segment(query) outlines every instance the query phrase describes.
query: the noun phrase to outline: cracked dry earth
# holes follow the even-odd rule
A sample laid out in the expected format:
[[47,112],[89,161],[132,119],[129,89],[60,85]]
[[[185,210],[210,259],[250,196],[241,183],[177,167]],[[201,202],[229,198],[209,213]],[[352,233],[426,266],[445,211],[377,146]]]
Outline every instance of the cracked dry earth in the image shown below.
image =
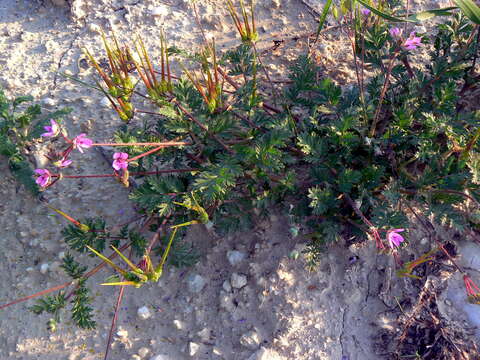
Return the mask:
[[[401,312],[413,310],[423,285],[395,277],[394,262],[386,255],[377,255],[373,244],[350,244],[342,240],[326,253],[314,271],[307,271],[304,256],[291,256],[304,250],[306,239],[291,237],[285,216],[279,215],[259,224],[249,231],[226,237],[196,227],[187,237],[201,253],[200,263],[189,269],[168,268],[158,285],[126,290],[109,358],[117,360],[247,359],[354,360],[395,359],[396,339],[405,328]],[[59,71],[91,82],[93,73],[83,59],[80,48],[86,45],[94,54],[103,54],[99,30],[114,31],[123,40],[135,33],[143,36],[153,58],[158,55],[160,26],[164,27],[170,43],[191,49],[199,45],[201,38],[187,1],[70,0],[71,10],[62,0],[48,1],[0,0],[0,83],[9,95],[32,94],[49,111],[62,106],[72,107],[74,111],[65,121],[70,133],[86,132],[96,141],[110,139],[119,122],[112,110],[105,106],[100,97],[60,76]],[[0,304],[56,285],[68,280],[59,265],[66,247],[60,234],[64,222],[50,212],[16,184],[2,160],[0,198],[0,270]],[[99,272],[89,283],[93,291],[97,330],[83,331],[73,326],[66,314],[55,334],[46,331],[47,316],[37,316],[28,311],[33,301],[21,303],[0,311],[0,359],[44,359],[87,360],[102,359],[118,289],[98,286],[111,273]],[[128,190],[111,181],[80,180],[60,183],[45,193],[51,205],[79,218],[103,215],[110,227],[134,217],[134,210],[128,200]],[[480,313],[462,297],[461,280],[450,274],[438,272],[427,277],[435,290],[439,316],[465,340],[466,359],[478,359],[473,340]],[[274,41],[309,32],[315,24],[305,1],[259,0],[257,8],[261,50],[268,50]],[[203,27],[217,37],[222,49],[235,44],[235,33],[221,1],[201,1],[199,6]],[[318,61],[326,66],[340,60],[348,60],[347,41],[334,34],[326,34]],[[109,166],[95,150],[75,159],[75,173],[108,173]],[[269,67],[273,77],[284,78],[286,65],[302,44],[284,42],[284,47],[267,54],[266,62],[279,54],[286,60]],[[478,277],[479,247],[466,241],[463,260]],[[424,235],[412,228],[410,240],[414,257],[429,249]],[[40,145],[31,151],[31,159],[38,168],[44,164],[45,145]],[[334,70],[340,82],[347,82],[353,73],[341,62]],[[418,339],[408,338],[413,350]],[[312,8],[320,9],[320,3],[311,1]],[[88,258],[84,262],[94,265],[96,259]]]

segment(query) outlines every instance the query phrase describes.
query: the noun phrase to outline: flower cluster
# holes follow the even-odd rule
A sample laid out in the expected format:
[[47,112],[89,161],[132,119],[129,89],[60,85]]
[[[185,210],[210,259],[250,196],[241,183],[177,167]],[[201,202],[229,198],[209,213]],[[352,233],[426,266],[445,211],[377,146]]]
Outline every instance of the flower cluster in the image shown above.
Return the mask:
[[36,180],[36,182],[40,187],[45,188],[51,183],[52,175],[47,169],[36,169],[35,172],[38,176],[39,175]]
[[388,245],[393,249],[398,248],[400,245],[405,239],[399,234],[397,233],[405,231],[403,230],[405,229],[398,228],[400,229],[392,229],[388,231],[387,232],[387,236],[386,234]]
[[127,162],[128,156],[128,154],[123,152],[115,152],[113,156],[114,162],[113,160],[112,166],[115,170],[119,171],[121,169],[126,170],[128,166],[128,160]]
[[60,128],[58,124],[54,120],[50,120],[51,126],[44,126],[44,130],[47,132],[41,134],[42,137],[52,137],[57,136],[60,132]]
[[82,133],[74,138],[72,141],[73,147],[74,149],[78,149],[82,154],[84,152],[83,148],[84,149],[90,148],[92,146],[93,142],[91,139],[87,138],[85,133]]
[[418,47],[422,45],[421,38],[422,37],[417,37],[415,32],[411,32],[409,38],[405,41],[404,45],[405,49],[410,50],[414,50]]
[[[73,149],[78,149],[82,153],[84,153],[84,149],[87,149],[93,146],[93,142],[91,139],[87,138],[85,133],[82,133],[71,140],[67,138],[65,134],[62,134],[64,138],[70,145],[61,155],[57,161],[53,161],[53,165],[60,169],[68,167],[73,162],[68,157]],[[40,187],[44,189],[52,184],[52,177],[58,177],[58,175],[52,175],[48,169],[36,169],[35,172],[38,176],[35,181]],[[61,133],[60,125],[54,120],[50,120],[50,126],[44,126],[45,133],[41,134],[42,137],[55,137]]]

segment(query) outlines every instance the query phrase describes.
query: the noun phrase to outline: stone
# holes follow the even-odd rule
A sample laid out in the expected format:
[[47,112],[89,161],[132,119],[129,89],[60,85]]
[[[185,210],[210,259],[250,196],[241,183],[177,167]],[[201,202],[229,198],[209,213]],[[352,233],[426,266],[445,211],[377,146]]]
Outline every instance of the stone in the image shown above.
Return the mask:
[[210,341],[211,331],[209,328],[205,328],[198,332],[197,331],[197,335],[203,343]]
[[96,33],[101,34],[102,30],[100,26],[99,25],[94,23],[90,23],[88,26],[88,30],[93,33]]
[[223,292],[221,292],[219,299],[220,307],[230,312],[234,310],[235,305],[233,303],[232,297],[229,295]]
[[230,284],[229,280],[225,280],[222,285],[223,289],[228,293],[229,292],[231,292],[232,288],[231,284]]
[[201,276],[197,274],[191,274],[187,279],[187,285],[189,290],[194,293],[198,293],[202,291],[206,283],[206,280]]
[[173,322],[174,326],[179,330],[181,330],[185,329],[185,323],[183,321],[176,319]]
[[241,345],[250,349],[255,350],[257,349],[261,342],[261,341],[260,337],[256,331],[252,330],[242,335],[239,340]]
[[106,97],[104,97],[100,102],[100,104],[104,107],[110,107],[111,105],[111,104],[110,100]]
[[142,358],[146,357],[150,351],[148,348],[144,347],[143,347],[138,350],[138,355]]
[[128,331],[124,329],[119,329],[116,334],[117,334],[118,337],[124,339],[128,338]]
[[231,277],[231,286],[234,288],[239,289],[243,287],[247,284],[247,278],[245,275],[241,274],[233,273]]
[[160,355],[153,356],[153,357],[149,359],[151,360],[172,360],[169,356],[160,354]]
[[262,347],[262,348],[251,355],[248,359],[249,360],[283,360],[283,356],[282,358],[276,351]]
[[151,317],[152,315],[151,311],[150,310],[147,306],[142,306],[137,310],[137,314],[140,319],[145,320]]
[[151,11],[151,14],[154,16],[164,16],[168,15],[169,12],[167,7],[165,6],[156,6],[158,7],[154,7]]
[[42,274],[46,274],[49,268],[49,264],[48,263],[44,263],[40,265],[40,273]]
[[44,106],[52,107],[55,106],[55,101],[51,98],[50,97],[43,99],[42,102]]
[[200,345],[194,342],[190,342],[189,345],[188,350],[189,348],[189,355],[193,357],[198,351],[200,347]]
[[232,250],[227,252],[227,258],[229,262],[232,266],[234,266],[240,263],[244,260],[246,256],[245,253],[236,250]]

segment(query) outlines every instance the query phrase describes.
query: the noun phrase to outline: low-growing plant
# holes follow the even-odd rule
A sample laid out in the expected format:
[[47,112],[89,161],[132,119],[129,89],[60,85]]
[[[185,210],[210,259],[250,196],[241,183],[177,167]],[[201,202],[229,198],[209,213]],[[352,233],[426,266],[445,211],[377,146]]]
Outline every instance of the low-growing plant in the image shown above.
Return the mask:
[[[62,118],[72,111],[67,108],[43,114],[40,104],[31,104],[34,100],[32,96],[19,96],[12,99],[8,99],[3,91],[0,87],[0,154],[6,158],[10,170],[17,180],[35,195],[39,195],[39,189],[33,178],[33,170],[29,160],[28,155],[34,142],[40,138],[45,126],[52,122],[61,121]],[[29,102],[31,105],[26,106]]]
[[[290,222],[292,235],[302,234],[311,240],[306,253],[313,266],[328,246],[340,238],[361,242],[368,239],[374,240],[379,253],[394,256],[399,268],[398,276],[417,278],[416,269],[442,253],[463,273],[468,297],[472,302],[479,303],[480,289],[456,262],[434,231],[432,222],[465,234],[479,231],[480,107],[468,94],[478,86],[479,25],[475,21],[475,8],[464,15],[452,8],[410,14],[398,8],[394,2],[380,1],[377,7],[367,1],[343,1],[334,6],[328,0],[316,36],[318,40],[330,8],[352,45],[356,83],[344,88],[323,74],[308,50],[292,64],[286,85],[274,89],[275,95],[268,95],[267,84],[259,83],[258,70],[269,73],[254,45],[257,38],[252,5],[250,14],[240,1],[242,16],[237,16],[233,2],[226,3],[241,38],[240,45],[221,54],[210,42],[197,54],[169,46],[163,34],[160,70],[152,63],[142,40],[138,38],[132,46],[121,45],[115,37],[113,49],[104,39],[111,70],[102,69],[91,53],[88,58],[107,88],[103,89],[99,79],[94,87],[108,98],[124,124],[114,134],[115,142],[96,142],[81,134],[69,139],[61,123],[53,121],[44,137],[62,136],[64,142],[56,142],[55,172],[38,168],[36,182],[43,190],[70,178],[112,177],[128,187],[135,182],[129,198],[136,204],[144,224],[120,224],[114,232],[101,218],[78,220],[57,209],[51,209],[71,222],[62,232],[73,254],[85,252],[103,261],[90,272],[71,254],[65,256],[63,267],[73,280],[57,287],[17,300],[0,308],[55,291],[61,292],[38,301],[32,311],[52,313],[49,328],[54,329],[60,320],[60,311],[72,297],[72,319],[81,327],[90,328],[95,325],[91,311],[86,280],[107,264],[117,272],[103,284],[121,286],[117,310],[126,285],[140,286],[159,279],[166,261],[179,265],[191,264],[197,257],[182,241],[186,226],[201,224],[221,234],[249,227],[275,210],[285,213]],[[95,146],[119,148],[112,156],[112,173],[106,174],[62,175],[62,168],[72,165],[72,150],[86,151]],[[414,220],[422,225],[436,239],[432,250],[414,260],[403,262],[402,257]],[[449,16],[430,33],[418,34],[409,25],[434,16]],[[428,59],[416,64],[413,55],[420,50],[428,52]],[[136,95],[151,102],[150,108],[136,108]],[[0,128],[16,136],[15,119]],[[174,61],[183,69],[183,75],[174,75],[170,67]],[[141,124],[134,116],[139,113],[150,116]],[[112,260],[118,255],[126,264],[126,269]],[[149,241],[144,234],[148,229],[156,233]],[[152,260],[152,252],[161,256],[159,261]],[[106,356],[115,325],[113,320]],[[128,247],[132,249],[130,257],[123,254]],[[63,292],[67,286],[74,286],[70,293]]]

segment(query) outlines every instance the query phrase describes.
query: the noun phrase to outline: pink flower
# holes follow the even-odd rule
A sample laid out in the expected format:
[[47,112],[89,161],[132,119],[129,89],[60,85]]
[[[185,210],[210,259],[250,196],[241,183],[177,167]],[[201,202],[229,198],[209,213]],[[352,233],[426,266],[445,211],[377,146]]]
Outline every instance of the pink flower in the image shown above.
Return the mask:
[[54,165],[60,168],[64,168],[69,166],[72,162],[72,160],[69,160],[64,158],[58,161],[54,162]]
[[370,10],[366,8],[362,8],[361,11],[362,14],[366,16],[368,16],[371,12]]
[[413,50],[422,45],[420,37],[416,37],[415,34],[416,36],[415,32],[411,32],[410,35],[410,37],[405,41],[404,46],[407,50]]
[[58,125],[54,120],[50,120],[51,126],[44,126],[44,129],[48,132],[46,132],[40,135],[43,137],[51,137],[59,135],[60,129]]
[[40,175],[36,180],[36,182],[39,186],[44,188],[48,186],[50,184],[52,175],[51,174],[47,169],[35,169],[35,171],[34,172],[39,175]]
[[114,162],[113,160],[112,166],[115,170],[120,171],[118,170],[122,169],[126,170],[128,166],[128,161],[127,163],[128,155],[129,154],[122,152],[118,153],[117,151],[113,156]]
[[389,246],[393,249],[400,246],[400,243],[404,241],[405,239],[400,235],[397,233],[405,231],[403,230],[405,229],[394,229],[387,231],[387,239]]
[[399,38],[401,36],[402,32],[401,28],[395,27],[389,30],[390,35],[394,38]]
[[86,138],[86,134],[82,133],[74,138],[73,141],[73,147],[78,149],[82,154],[84,152],[83,149],[84,148],[89,148],[92,146],[93,142],[91,139]]

